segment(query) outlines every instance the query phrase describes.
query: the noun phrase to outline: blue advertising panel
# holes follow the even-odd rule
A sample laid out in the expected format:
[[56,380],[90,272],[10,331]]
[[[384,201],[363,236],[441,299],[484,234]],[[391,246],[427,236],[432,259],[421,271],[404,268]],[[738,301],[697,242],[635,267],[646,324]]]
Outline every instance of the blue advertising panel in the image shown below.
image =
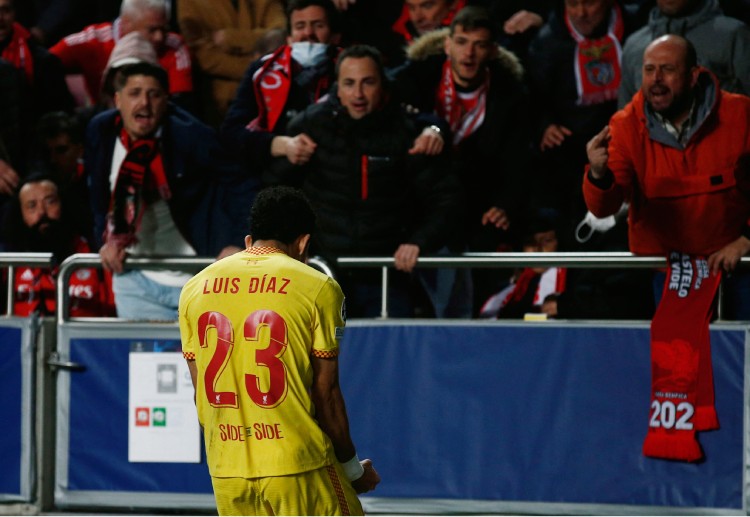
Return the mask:
[[159,462],[129,462],[129,439],[130,419],[134,417],[129,407],[128,392],[131,354],[134,345],[147,346],[152,353],[181,351],[179,339],[157,339],[141,337],[122,339],[71,339],[70,344],[70,360],[86,367],[86,371],[72,374],[70,386],[70,426],[67,489],[71,491],[160,492],[213,494],[202,445],[199,463]]
[[[0,363],[0,405],[3,409],[2,438],[0,445],[0,495],[12,495],[19,496],[21,492],[22,436],[22,425],[24,417],[23,381],[22,352],[22,332],[20,328],[5,328],[0,322],[0,347],[3,359]],[[31,411],[30,407],[25,411]]]
[[744,509],[743,482],[744,441],[743,437],[745,328],[711,332],[717,404],[721,430],[698,434],[706,461],[692,464],[646,458],[640,452],[648,425],[650,397],[649,328],[547,326],[541,325],[433,326],[349,326],[340,355],[342,384],[349,411],[351,429],[361,458],[372,457],[383,479],[374,496],[381,498],[423,498],[561,503],[599,505],[633,505],[735,509]]
[[2,317],[0,321],[0,349],[3,359],[0,365],[0,407],[4,408],[0,427],[2,438],[0,446],[0,502],[31,502],[32,496],[33,477],[36,471],[32,461],[34,444],[33,424],[34,406],[34,349],[32,345],[31,318]]
[[[472,512],[471,501],[576,505],[580,512],[603,505],[744,511],[745,438],[743,432],[746,329],[740,326],[714,328],[711,334],[717,409],[722,429],[697,435],[706,460],[691,464],[645,458],[640,451],[648,426],[650,399],[649,326],[419,322],[353,322],[348,324],[340,357],[340,374],[352,432],[360,458],[371,457],[383,479],[372,500],[464,501],[463,512]],[[83,372],[65,373],[59,391],[56,501],[63,506],[80,505],[155,507],[212,508],[211,486],[202,445],[197,462],[133,462],[128,433],[133,433],[132,371],[134,343],[150,343],[150,352],[179,350],[177,328],[159,335],[109,330],[97,338],[95,330],[63,340],[62,353],[87,369]]]

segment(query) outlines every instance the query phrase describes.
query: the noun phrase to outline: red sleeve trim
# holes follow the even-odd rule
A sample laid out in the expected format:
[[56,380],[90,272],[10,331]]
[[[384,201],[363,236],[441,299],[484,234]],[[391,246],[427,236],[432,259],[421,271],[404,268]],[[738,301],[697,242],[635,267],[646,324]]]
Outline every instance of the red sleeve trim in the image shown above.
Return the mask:
[[195,353],[191,352],[183,352],[183,357],[187,360],[195,360]]
[[312,349],[312,356],[319,358],[329,359],[330,358],[334,358],[338,356],[338,350],[330,351],[324,351]]

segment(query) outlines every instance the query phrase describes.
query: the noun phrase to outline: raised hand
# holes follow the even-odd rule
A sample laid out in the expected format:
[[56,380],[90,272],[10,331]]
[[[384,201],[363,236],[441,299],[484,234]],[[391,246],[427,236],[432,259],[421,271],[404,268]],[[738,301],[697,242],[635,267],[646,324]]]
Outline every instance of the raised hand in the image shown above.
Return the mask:
[[593,177],[600,180],[604,175],[607,169],[607,163],[609,158],[608,147],[609,141],[611,137],[610,133],[609,126],[606,126],[586,144],[586,149],[590,167],[590,171]]

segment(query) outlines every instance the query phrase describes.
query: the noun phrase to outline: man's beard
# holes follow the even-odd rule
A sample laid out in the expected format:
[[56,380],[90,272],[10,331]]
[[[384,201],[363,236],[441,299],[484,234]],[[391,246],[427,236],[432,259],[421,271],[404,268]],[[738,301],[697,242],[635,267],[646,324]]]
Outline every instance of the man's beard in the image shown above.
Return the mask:
[[[57,264],[73,253],[73,236],[68,226],[60,220],[54,220],[44,217],[32,227],[25,226],[21,234],[22,248],[30,252],[49,252],[53,253],[54,260]],[[45,224],[46,226],[42,231],[42,228]]]
[[676,96],[670,106],[658,113],[668,120],[672,120],[677,117],[689,111],[694,99],[694,94],[691,89],[687,89],[678,96]]

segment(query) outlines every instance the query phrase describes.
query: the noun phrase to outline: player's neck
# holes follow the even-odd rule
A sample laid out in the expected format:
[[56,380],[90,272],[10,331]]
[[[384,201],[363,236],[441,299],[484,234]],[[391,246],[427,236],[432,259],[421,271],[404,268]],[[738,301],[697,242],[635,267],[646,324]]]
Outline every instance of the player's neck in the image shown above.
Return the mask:
[[274,248],[279,250],[283,252],[288,255],[290,255],[289,250],[289,245],[288,245],[276,240],[272,240],[256,240],[252,242],[251,247],[256,248],[262,247],[269,248]]

